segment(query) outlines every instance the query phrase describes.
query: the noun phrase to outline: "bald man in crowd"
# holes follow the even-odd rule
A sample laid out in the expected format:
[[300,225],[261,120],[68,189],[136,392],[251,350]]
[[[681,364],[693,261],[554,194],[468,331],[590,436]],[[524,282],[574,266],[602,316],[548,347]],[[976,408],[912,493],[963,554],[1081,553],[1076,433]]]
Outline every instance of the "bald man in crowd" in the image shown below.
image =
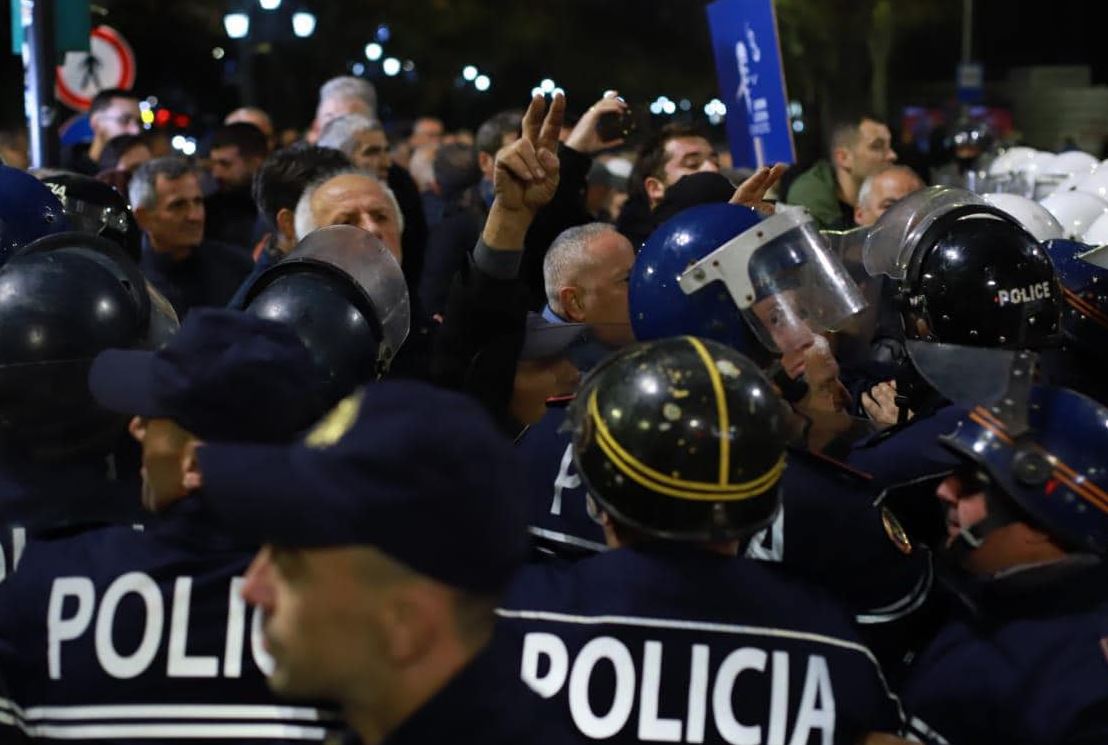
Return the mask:
[[887,209],[902,198],[923,188],[925,184],[915,171],[907,166],[890,166],[872,174],[865,179],[859,191],[858,201],[854,213],[855,222],[860,226],[869,226],[876,222]]

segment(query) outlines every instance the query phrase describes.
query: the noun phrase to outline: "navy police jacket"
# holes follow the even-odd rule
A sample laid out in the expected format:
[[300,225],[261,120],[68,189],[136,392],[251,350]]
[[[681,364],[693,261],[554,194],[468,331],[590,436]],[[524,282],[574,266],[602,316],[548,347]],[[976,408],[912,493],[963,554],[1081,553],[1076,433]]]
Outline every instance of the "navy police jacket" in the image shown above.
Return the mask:
[[[866,475],[854,472],[829,459],[791,448],[782,481],[783,507],[772,525],[751,540],[746,557],[782,564],[787,571],[828,591],[856,615],[858,623],[879,624],[903,618],[923,604],[931,585],[931,565],[926,551],[914,550],[891,515],[873,506],[873,490]],[[569,433],[560,431],[565,411],[553,410],[525,433],[517,445],[528,479],[529,529],[537,551],[569,560],[605,550],[604,536],[599,524],[588,513],[585,487],[573,463]]]
[[1010,743],[1024,745],[1085,745],[1108,742],[1108,570],[1101,564],[1058,575],[1055,567],[1044,565],[1010,574],[999,583],[986,588],[989,594],[978,598],[973,608],[960,604],[961,613],[944,626],[917,661],[903,691],[912,734],[921,741],[938,745],[974,745],[978,743]]
[[[483,650],[438,692],[384,739],[382,745],[434,745],[441,742],[457,745],[566,745],[585,741],[573,733],[544,706],[541,698],[519,681],[515,662],[498,651],[499,646],[495,641]],[[361,742],[356,738],[348,738],[346,742]]]
[[882,431],[856,444],[845,459],[847,464],[871,475],[876,488],[881,489],[910,482],[919,478],[953,470],[959,461],[952,452],[941,445],[938,438],[955,430],[959,421],[965,418],[968,412],[965,408],[957,405],[948,405],[929,415],[916,417],[903,424]]
[[849,619],[835,603],[764,563],[724,556],[677,544],[653,543],[611,551],[575,562],[549,562],[527,566],[513,582],[500,608],[502,651],[514,658],[519,676],[584,737],[608,742],[771,743],[854,743],[868,731],[899,731],[901,724],[898,702],[886,687],[876,659],[854,634]]
[[199,528],[191,512],[196,505],[182,504],[143,531],[117,525],[28,538],[18,571],[0,586],[0,737],[0,743],[18,742],[22,739],[134,743],[176,741],[296,742],[321,740],[335,723],[331,715],[313,706],[278,702],[267,689],[265,675],[273,664],[261,641],[262,612],[248,607],[240,595],[241,578],[254,552],[213,535],[210,527]]
[[45,464],[32,462],[17,455],[0,459],[0,582],[13,572],[28,535],[64,526],[95,522],[132,523],[144,521],[147,515],[141,510],[139,469],[140,451],[128,436],[110,455],[84,458],[63,463]]

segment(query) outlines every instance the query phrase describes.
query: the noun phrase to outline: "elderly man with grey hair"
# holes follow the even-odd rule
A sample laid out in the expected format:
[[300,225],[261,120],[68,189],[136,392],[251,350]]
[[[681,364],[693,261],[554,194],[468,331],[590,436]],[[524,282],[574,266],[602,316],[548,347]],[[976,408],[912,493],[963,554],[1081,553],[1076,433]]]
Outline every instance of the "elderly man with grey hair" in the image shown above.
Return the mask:
[[147,161],[135,171],[129,186],[129,196],[137,222],[144,232],[140,265],[147,278],[173,305],[179,316],[184,316],[193,306],[223,306],[229,301],[251,269],[252,263],[248,256],[228,245],[203,239],[205,219],[204,201],[197,172],[189,162],[175,155]]
[[329,80],[321,86],[316,116],[308,133],[306,139],[314,144],[326,126],[334,119],[343,115],[356,113],[371,119],[377,119],[377,98],[376,91],[372,83],[365,79],[351,76],[339,76]]
[[628,306],[628,279],[635,258],[631,242],[610,224],[595,222],[570,228],[562,232],[550,246],[543,263],[543,275],[547,301],[542,316],[553,323],[581,323],[588,326],[589,334],[571,349],[569,356],[579,370],[588,370],[610,352],[634,341]]
[[876,222],[887,209],[900,199],[914,192],[924,188],[925,184],[915,171],[908,166],[896,165],[885,167],[870,175],[864,180],[859,190],[857,205],[854,212],[855,222],[861,226],[869,226]]
[[309,185],[299,199],[295,214],[295,228],[298,241],[316,229],[333,225],[346,224],[361,228],[378,238],[400,263],[402,259],[401,235],[404,229],[403,215],[391,189],[368,172],[357,168],[349,168],[329,175]]
[[387,184],[400,208],[403,220],[407,227],[402,238],[403,268],[411,293],[415,294],[422,271],[429,231],[419,190],[409,173],[391,162],[388,149],[388,140],[380,122],[367,113],[355,112],[340,115],[327,122],[323,127],[318,144],[338,150],[347,155],[356,166],[374,175],[383,184]]
[[323,129],[317,144],[322,147],[329,147],[343,152],[357,167],[374,174],[379,180],[387,181],[391,162],[389,156],[389,143],[381,123],[364,115],[354,113],[340,116],[330,121]]

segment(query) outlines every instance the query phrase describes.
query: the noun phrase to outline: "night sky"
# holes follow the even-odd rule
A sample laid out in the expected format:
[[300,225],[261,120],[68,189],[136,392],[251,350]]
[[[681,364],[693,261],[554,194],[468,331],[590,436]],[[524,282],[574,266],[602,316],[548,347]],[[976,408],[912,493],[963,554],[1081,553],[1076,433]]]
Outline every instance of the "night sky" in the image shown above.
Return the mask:
[[[308,42],[281,41],[256,59],[259,103],[273,110],[280,125],[304,126],[312,113],[316,87],[325,77],[346,72],[348,63],[365,61],[360,52],[379,22],[389,22],[393,37],[386,50],[417,61],[417,80],[375,79],[388,116],[399,120],[433,109],[453,126],[474,126],[493,111],[525,101],[529,91],[542,77],[552,76],[568,91],[571,105],[586,106],[607,87],[618,87],[641,108],[656,95],[686,96],[702,105],[716,90],[703,2],[684,0],[548,0],[538,3],[418,0],[383,2],[315,2],[320,19],[316,37]],[[231,3],[201,0],[188,3],[167,3],[160,0],[101,0],[110,13],[105,21],[123,31],[139,55],[137,88],[207,123],[239,103],[240,92],[232,75],[236,48],[222,33],[221,15]],[[1090,14],[1097,3],[976,0],[973,55],[984,63],[987,80],[1002,79],[1010,67],[1049,64],[1092,64],[1094,83],[1106,83],[1108,56],[1103,53],[1103,31]],[[952,80],[960,49],[961,0],[927,0],[942,11],[933,25],[899,35],[890,63],[890,97],[911,90],[913,82]],[[21,76],[19,58],[6,53],[0,63],[3,124],[9,126],[20,118]],[[471,61],[490,71],[494,83],[487,95],[454,85],[459,69]],[[210,50],[219,44],[229,50],[224,60],[213,60]],[[4,13],[0,31],[8,47],[8,16]],[[857,89],[856,80],[843,83]]]

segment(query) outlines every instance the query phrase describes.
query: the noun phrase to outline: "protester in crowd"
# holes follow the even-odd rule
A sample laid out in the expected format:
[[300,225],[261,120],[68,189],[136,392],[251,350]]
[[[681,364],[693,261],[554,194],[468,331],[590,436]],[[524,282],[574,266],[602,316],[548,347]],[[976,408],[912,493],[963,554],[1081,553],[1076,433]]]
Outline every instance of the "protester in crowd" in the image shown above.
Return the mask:
[[363,78],[348,76],[339,76],[326,81],[320,88],[316,115],[306,135],[306,140],[310,143],[315,143],[323,129],[333,119],[346,114],[358,113],[372,119],[377,119],[377,95],[373,84]]
[[137,169],[130,183],[129,196],[137,221],[144,232],[141,267],[148,279],[171,303],[182,318],[194,307],[226,305],[251,269],[252,263],[247,254],[236,248],[204,238],[205,210],[198,174],[192,165],[177,156],[151,160]]
[[131,174],[141,165],[154,157],[145,137],[141,135],[123,134],[115,137],[108,141],[102,150],[99,165],[102,171],[123,171]]
[[257,107],[242,107],[231,111],[225,118],[222,124],[227,125],[239,123],[251,124],[258,128],[266,138],[269,152],[274,150],[276,145],[275,132],[272,120],[267,112]]
[[314,230],[331,225],[346,224],[361,228],[381,240],[399,263],[402,259],[401,235],[405,228],[404,217],[390,188],[372,175],[358,168],[351,168],[328,174],[305,187],[298,201],[295,213],[295,228],[298,241]]
[[252,124],[242,122],[221,126],[213,135],[210,146],[209,170],[217,185],[217,190],[205,198],[205,237],[228,244],[249,253],[260,236],[258,211],[251,194],[251,187],[256,174],[268,152],[268,144],[262,131]]
[[618,228],[636,247],[641,245],[658,223],[651,213],[662,201],[667,190],[685,175],[704,171],[715,172],[719,171],[718,156],[706,137],[698,128],[683,124],[674,123],[665,126],[641,145],[629,180],[629,197],[621,212]]
[[[555,96],[548,110],[541,96],[535,96],[521,122],[523,134],[498,152],[493,167],[494,200],[479,240],[469,260],[461,267],[447,300],[442,328],[436,339],[431,373],[438,384],[466,392],[482,403],[504,432],[513,436],[542,417],[545,398],[573,393],[579,374],[563,353],[579,330],[553,328],[539,316],[528,316],[527,288],[520,280],[525,238],[533,226],[537,213],[554,199],[559,186],[558,138],[565,106],[564,96]],[[559,343],[547,343],[553,336]]]
[[410,292],[415,296],[422,271],[428,236],[428,230],[419,191],[411,175],[404,169],[391,163],[386,136],[380,123],[361,114],[345,114],[330,121],[323,129],[318,145],[336,148],[348,156],[356,166],[374,174],[383,183],[387,183],[402,211],[405,227],[403,239],[403,267],[409,283]]
[[866,178],[896,159],[888,127],[878,118],[869,114],[851,114],[835,122],[830,129],[828,156],[797,177],[787,191],[785,202],[806,207],[815,217],[822,229],[847,229],[855,224],[854,211],[857,205],[860,187]]
[[450,144],[440,147],[433,163],[434,178],[438,191],[424,195],[423,203],[429,218],[434,210],[440,214],[437,220],[432,219],[424,268],[420,283],[419,294],[429,313],[442,314],[450,284],[472,245],[465,243],[467,237],[479,234],[486,214],[485,205],[476,187],[482,177],[475,148],[461,144]]
[[63,168],[87,175],[94,175],[102,169],[99,163],[102,152],[109,140],[121,134],[139,135],[143,129],[137,97],[133,92],[116,89],[106,89],[98,92],[93,98],[88,110],[89,125],[93,133],[93,141],[72,146],[64,150],[62,157]]
[[857,204],[854,211],[854,222],[860,226],[871,226],[889,207],[902,198],[925,187],[923,180],[908,166],[887,166],[871,174],[863,181],[859,190]]
[[440,145],[446,131],[442,120],[432,116],[424,116],[419,118],[413,123],[411,134],[408,139],[408,143],[413,153],[420,148],[429,145]]
[[334,148],[350,158],[354,165],[376,175],[379,180],[387,180],[390,164],[388,153],[388,141],[381,123],[360,114],[346,114],[332,119],[322,130],[317,144],[321,147]]
[[300,143],[275,152],[266,159],[256,173],[252,189],[252,196],[267,231],[265,236],[254,249],[254,267],[230,302],[231,307],[240,307],[246,289],[256,277],[285,257],[296,246],[295,210],[303,190],[310,184],[328,175],[351,167],[350,161],[337,150]]
[[421,195],[431,191],[435,188],[433,168],[434,158],[441,144],[435,143],[421,146],[413,151],[409,164],[408,169]]

